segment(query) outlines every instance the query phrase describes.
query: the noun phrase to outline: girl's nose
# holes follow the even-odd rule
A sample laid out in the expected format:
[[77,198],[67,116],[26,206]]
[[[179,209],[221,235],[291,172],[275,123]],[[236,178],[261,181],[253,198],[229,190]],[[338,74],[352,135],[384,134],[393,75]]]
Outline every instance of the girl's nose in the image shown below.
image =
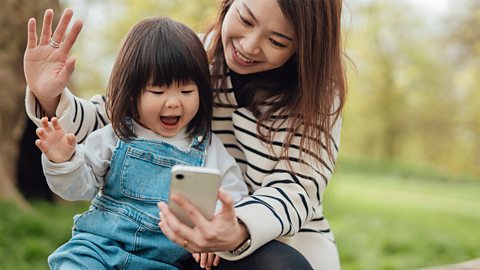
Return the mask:
[[179,98],[175,95],[172,95],[168,96],[165,103],[166,107],[171,108],[176,108],[180,106],[180,102]]

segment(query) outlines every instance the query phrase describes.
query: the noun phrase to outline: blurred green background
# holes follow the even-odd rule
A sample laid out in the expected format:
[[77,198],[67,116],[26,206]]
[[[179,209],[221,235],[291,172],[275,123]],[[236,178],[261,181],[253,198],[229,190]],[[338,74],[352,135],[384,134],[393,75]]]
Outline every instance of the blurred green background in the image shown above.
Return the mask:
[[[383,1],[379,0],[345,0],[343,17],[349,86],[349,95],[344,116],[341,147],[337,171],[326,192],[325,210],[337,239],[343,269],[416,269],[429,266],[450,264],[480,257],[480,90],[480,0]],[[16,188],[19,184],[17,168],[22,160],[27,169],[39,160],[37,156],[27,159],[31,151],[21,152],[18,146],[25,129],[23,106],[24,82],[21,65],[25,43],[27,18],[35,16],[39,26],[45,8],[52,7],[59,15],[63,7],[72,7],[76,17],[86,22],[72,53],[77,57],[76,69],[70,87],[76,94],[86,98],[105,91],[108,75],[123,37],[134,23],[147,16],[166,15],[183,22],[200,33],[214,20],[218,4],[217,0],[106,0],[62,1],[44,0],[34,1],[6,0],[0,15],[0,22],[6,26],[0,32],[0,180],[0,269],[47,269],[46,257],[69,237],[73,214],[86,210],[88,203],[70,203],[37,199]],[[26,185],[33,185],[40,180],[27,178]]]

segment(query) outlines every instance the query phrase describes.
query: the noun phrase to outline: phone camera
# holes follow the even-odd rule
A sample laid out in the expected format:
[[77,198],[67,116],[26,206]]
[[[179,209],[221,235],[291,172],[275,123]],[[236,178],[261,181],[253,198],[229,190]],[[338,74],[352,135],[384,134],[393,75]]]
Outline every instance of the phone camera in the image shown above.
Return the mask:
[[184,179],[185,176],[182,174],[177,174],[176,177],[176,179],[180,180]]

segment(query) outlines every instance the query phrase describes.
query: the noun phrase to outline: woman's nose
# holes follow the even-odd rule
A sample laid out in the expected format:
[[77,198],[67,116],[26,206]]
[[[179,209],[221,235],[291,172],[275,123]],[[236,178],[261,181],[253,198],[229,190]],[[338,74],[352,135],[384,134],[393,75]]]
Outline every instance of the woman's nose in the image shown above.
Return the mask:
[[241,47],[242,45],[243,53],[244,53],[248,55],[254,56],[259,54],[261,50],[260,47],[260,38],[255,33],[251,33],[251,34],[244,36],[240,42]]

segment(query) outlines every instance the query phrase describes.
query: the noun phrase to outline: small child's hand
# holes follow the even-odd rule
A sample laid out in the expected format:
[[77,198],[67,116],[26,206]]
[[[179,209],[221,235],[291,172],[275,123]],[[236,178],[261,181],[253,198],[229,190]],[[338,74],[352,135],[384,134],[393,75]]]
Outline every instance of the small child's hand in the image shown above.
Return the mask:
[[70,160],[73,155],[75,151],[76,143],[76,137],[72,134],[66,134],[63,129],[60,125],[57,118],[53,117],[51,121],[53,128],[49,125],[47,117],[43,117],[41,120],[41,126],[36,131],[36,133],[39,138],[35,142],[36,145],[51,161],[56,163],[63,162]]
[[201,268],[205,268],[205,269],[209,270],[212,268],[212,264],[214,266],[218,266],[219,263],[221,258],[217,255],[215,253],[209,252],[211,253],[193,253],[192,255],[196,261],[197,262],[199,263]]

